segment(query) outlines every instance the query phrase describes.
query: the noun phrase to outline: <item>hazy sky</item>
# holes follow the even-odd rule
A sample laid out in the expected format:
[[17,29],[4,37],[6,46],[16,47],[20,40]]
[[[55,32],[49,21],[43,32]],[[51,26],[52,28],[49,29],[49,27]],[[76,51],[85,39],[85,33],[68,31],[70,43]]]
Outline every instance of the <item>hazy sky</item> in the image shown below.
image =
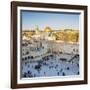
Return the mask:
[[31,11],[23,11],[21,12],[22,18],[22,28],[23,30],[28,29],[33,29],[33,30],[38,26],[40,30],[44,30],[45,27],[48,26],[52,28],[53,29],[58,29],[56,30],[60,29],[64,29],[66,28],[70,29],[68,28],[75,29],[79,29],[79,14],[64,13],[53,13],[41,12],[37,12],[33,11],[35,12]]

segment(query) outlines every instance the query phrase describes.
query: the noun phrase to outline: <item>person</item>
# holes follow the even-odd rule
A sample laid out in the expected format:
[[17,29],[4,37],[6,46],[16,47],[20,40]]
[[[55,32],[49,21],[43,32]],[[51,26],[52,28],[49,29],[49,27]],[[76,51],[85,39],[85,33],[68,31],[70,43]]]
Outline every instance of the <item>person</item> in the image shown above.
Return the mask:
[[44,76],[46,74],[44,71]]
[[68,67],[65,69],[69,70],[71,68]]
[[65,76],[65,73],[63,71],[62,75]]
[[23,77],[27,77],[26,73],[27,75],[26,71],[23,76]]
[[58,77],[59,76],[59,72],[57,72]]
[[79,75],[79,71],[78,70],[77,75]]

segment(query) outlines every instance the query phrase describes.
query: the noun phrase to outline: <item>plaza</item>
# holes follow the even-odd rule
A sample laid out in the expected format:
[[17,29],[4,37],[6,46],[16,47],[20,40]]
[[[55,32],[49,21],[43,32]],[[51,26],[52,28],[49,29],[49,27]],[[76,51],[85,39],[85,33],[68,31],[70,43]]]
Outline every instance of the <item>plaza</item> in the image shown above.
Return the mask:
[[64,54],[62,54],[58,56],[56,55],[57,56],[53,55],[55,56],[51,55],[47,56],[38,61],[33,61],[27,60],[22,62],[22,77],[24,78],[28,77],[27,78],[39,77],[43,77],[56,76],[60,76],[75,75],[79,75],[79,55],[68,55],[68,56]]
[[[21,77],[24,78],[42,77],[59,76],[78,75],[80,74],[79,67],[79,42],[74,40],[78,39],[77,40],[79,39],[75,38],[77,39],[74,38],[73,40],[75,41],[65,41],[67,37],[65,38],[66,37],[62,35],[61,36],[62,30],[60,34],[61,35],[60,37],[57,41],[55,34],[59,32],[54,32],[49,28],[48,27],[43,31],[45,32],[42,32],[37,29],[36,30],[32,36],[31,33],[30,34],[31,36],[27,35],[29,36],[23,36],[22,43],[22,52],[21,69]],[[74,33],[71,31],[66,32],[65,30],[66,35],[67,34],[71,32],[72,35]],[[70,39],[70,34],[68,38]],[[75,30],[74,32],[76,32]]]

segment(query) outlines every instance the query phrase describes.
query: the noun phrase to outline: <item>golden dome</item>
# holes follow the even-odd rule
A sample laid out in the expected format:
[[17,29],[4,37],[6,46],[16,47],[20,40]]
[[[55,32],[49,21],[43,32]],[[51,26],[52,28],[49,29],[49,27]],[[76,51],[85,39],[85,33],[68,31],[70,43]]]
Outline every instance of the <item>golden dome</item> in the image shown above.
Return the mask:
[[51,28],[49,27],[47,27],[43,30],[46,32],[52,32]]

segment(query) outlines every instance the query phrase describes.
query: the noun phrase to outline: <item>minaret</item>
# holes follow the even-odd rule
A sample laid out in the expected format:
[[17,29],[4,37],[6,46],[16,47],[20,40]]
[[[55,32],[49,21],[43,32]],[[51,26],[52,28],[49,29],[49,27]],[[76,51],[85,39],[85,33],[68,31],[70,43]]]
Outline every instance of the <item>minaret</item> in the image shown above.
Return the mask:
[[35,30],[36,34],[39,34],[39,27],[37,26]]

